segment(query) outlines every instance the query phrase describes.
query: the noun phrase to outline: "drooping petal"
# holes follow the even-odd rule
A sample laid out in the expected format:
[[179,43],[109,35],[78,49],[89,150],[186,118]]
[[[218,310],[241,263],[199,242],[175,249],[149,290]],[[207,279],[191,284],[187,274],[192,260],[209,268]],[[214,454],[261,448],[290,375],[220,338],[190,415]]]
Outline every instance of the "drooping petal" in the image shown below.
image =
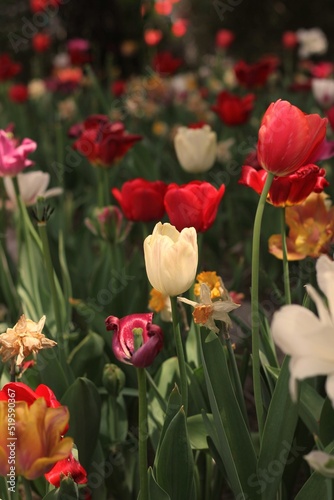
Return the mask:
[[317,281],[320,289],[325,295],[327,299],[333,323],[334,321],[334,279],[333,281],[334,273],[334,263],[327,255],[321,255],[317,261],[316,267],[317,273]]

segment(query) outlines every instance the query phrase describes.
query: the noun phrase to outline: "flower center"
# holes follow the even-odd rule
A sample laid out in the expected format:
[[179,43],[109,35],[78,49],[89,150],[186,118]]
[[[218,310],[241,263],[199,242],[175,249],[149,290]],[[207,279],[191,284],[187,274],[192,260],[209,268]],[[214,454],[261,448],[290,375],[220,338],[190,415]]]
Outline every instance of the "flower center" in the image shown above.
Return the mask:
[[193,314],[194,322],[197,324],[204,324],[208,321],[212,314],[213,310],[213,306],[211,304],[205,305],[207,304],[203,304],[195,307]]

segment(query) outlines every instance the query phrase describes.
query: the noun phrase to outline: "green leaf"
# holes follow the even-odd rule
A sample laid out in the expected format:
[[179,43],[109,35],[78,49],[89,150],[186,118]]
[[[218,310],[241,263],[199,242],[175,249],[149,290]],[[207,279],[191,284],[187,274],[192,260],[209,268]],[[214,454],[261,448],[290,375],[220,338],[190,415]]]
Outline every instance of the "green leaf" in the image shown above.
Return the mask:
[[320,433],[319,436],[323,446],[326,446],[334,440],[334,424],[333,426],[334,418],[334,410],[331,402],[327,397],[323,405],[321,413],[319,425],[320,429]]
[[172,420],[169,425],[159,450],[159,455],[156,470],[157,481],[160,487],[167,492],[171,499],[176,500],[183,500],[193,498],[194,476],[194,461],[187,431],[186,416],[182,407]]
[[149,499],[147,500],[170,500],[170,496],[159,486],[154,477],[153,472],[151,466],[148,470],[148,479]]
[[289,380],[290,376],[289,367],[289,358],[285,357],[268,410],[268,414],[265,423],[258,463],[258,468],[267,470],[269,465],[278,462],[279,467],[275,469],[275,474],[270,474],[270,481],[266,481],[265,492],[267,498],[275,498],[284,470],[295,431],[298,419],[298,404],[292,402],[289,391]]
[[[190,442],[193,449],[198,450],[208,450],[208,446],[207,439],[208,435],[209,435],[201,414],[199,414],[187,418],[187,422],[188,432]],[[213,417],[211,414],[207,414],[208,419],[213,423]]]
[[96,362],[103,355],[104,347],[104,341],[101,336],[93,332],[89,332],[87,336],[74,348],[68,358],[68,362],[76,376],[84,375],[87,369],[87,365],[95,361]]
[[70,428],[67,435],[73,437],[75,443],[78,449],[80,461],[84,468],[89,469],[93,453],[97,445],[97,441],[99,433],[101,412],[101,402],[99,394],[95,385],[89,380],[85,378],[78,378],[68,389],[62,398],[61,403],[69,408],[70,416]]
[[319,423],[323,406],[325,401],[309,383],[305,381],[300,382],[301,391],[299,405],[299,414],[301,418],[309,430],[312,434],[319,435],[320,432]]
[[258,498],[250,484],[250,478],[257,478],[257,465],[255,452],[249,431],[246,425],[234,392],[228,369],[226,357],[223,346],[218,338],[214,333],[210,332],[204,342],[201,336],[202,359],[216,435],[211,437],[220,455],[227,473],[230,484],[235,496],[241,495],[247,498],[247,494],[254,500]]

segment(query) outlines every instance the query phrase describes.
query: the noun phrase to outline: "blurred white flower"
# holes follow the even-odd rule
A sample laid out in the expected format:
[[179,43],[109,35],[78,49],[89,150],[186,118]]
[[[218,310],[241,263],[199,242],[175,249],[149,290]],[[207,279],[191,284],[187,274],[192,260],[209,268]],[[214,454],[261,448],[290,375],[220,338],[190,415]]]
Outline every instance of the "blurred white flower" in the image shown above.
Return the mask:
[[177,132],[174,140],[174,144],[177,157],[183,169],[188,172],[193,173],[199,173],[208,171],[213,165],[216,158],[217,138],[216,133],[212,131],[210,125],[205,125],[201,128],[195,128],[180,127]]
[[235,138],[230,138],[223,141],[220,141],[217,145],[217,160],[222,163],[226,163],[232,160],[233,156],[231,150],[232,146],[234,145],[236,141]]
[[28,94],[30,99],[37,100],[39,99],[47,93],[47,88],[45,83],[44,80],[40,79],[32,79],[28,84]]
[[[64,190],[61,188],[54,188],[47,190],[48,185],[50,181],[50,174],[40,171],[36,171],[32,172],[18,174],[17,176],[20,193],[23,201],[26,206],[34,205],[39,197],[47,198],[60,195]],[[12,179],[8,176],[4,178],[4,185],[9,201],[6,208],[12,209],[16,207],[16,199],[14,187]]]
[[304,457],[308,464],[320,474],[325,477],[330,478],[334,478],[334,456],[318,450],[314,450]]
[[326,36],[322,30],[318,28],[313,28],[311,29],[303,29],[297,30],[296,34],[299,44],[299,48],[298,53],[301,58],[307,58],[313,55],[320,55],[326,53],[328,48],[328,42]]
[[283,352],[291,356],[290,365],[290,390],[292,398],[296,400],[297,390],[297,380],[320,375],[327,375],[326,391],[334,407],[334,263],[327,255],[322,255],[317,261],[316,267],[318,286],[327,298],[327,304],[311,285],[306,285],[307,292],[315,303],[318,311],[318,316],[309,310],[299,305],[286,305],[274,314],[272,325],[272,334],[275,342]]
[[330,79],[320,78],[313,78],[311,83],[313,95],[318,104],[324,107],[330,107],[334,102],[334,80]]

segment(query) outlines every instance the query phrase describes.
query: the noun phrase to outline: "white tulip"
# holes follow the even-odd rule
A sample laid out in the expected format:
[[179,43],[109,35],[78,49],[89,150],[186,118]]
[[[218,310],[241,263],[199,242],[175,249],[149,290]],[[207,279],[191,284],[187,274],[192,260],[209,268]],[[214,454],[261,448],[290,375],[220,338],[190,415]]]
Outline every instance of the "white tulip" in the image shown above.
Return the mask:
[[315,100],[322,106],[330,107],[334,102],[334,80],[330,79],[314,78],[311,83],[312,87],[312,90]]
[[[47,198],[59,195],[63,192],[62,188],[54,188],[47,190],[48,185],[50,181],[50,174],[40,171],[35,171],[33,172],[17,174],[18,183],[20,194],[25,205],[28,206],[34,205],[39,197]],[[4,178],[4,184],[9,201],[9,205],[8,208],[14,208],[16,205],[16,197],[13,182],[11,178],[8,176]]]
[[291,356],[289,367],[290,371],[290,390],[292,398],[296,400],[297,390],[297,380],[320,375],[327,375],[326,391],[334,407],[334,262],[323,254],[318,260],[316,266],[318,286],[327,298],[328,306],[316,290],[310,285],[306,285],[307,292],[315,303],[318,311],[318,316],[309,310],[299,305],[286,305],[274,314],[272,325],[272,333],[275,343],[280,347],[282,351]]
[[146,270],[149,281],[153,287],[164,295],[175,296],[183,293],[189,289],[195,280],[198,262],[197,232],[193,227],[184,229],[180,232],[173,226],[168,223],[162,224],[160,221],[155,227],[152,234],[147,237],[144,242],[144,251]]
[[188,172],[193,173],[199,173],[208,171],[213,165],[216,159],[217,145],[217,138],[216,133],[212,131],[210,125],[204,125],[202,128],[194,129],[183,127],[179,127],[174,139],[174,144],[177,157],[183,169]]
[[334,456],[319,450],[313,450],[308,455],[304,456],[304,458],[312,468],[316,470],[320,474],[326,477],[330,478],[334,478]]

